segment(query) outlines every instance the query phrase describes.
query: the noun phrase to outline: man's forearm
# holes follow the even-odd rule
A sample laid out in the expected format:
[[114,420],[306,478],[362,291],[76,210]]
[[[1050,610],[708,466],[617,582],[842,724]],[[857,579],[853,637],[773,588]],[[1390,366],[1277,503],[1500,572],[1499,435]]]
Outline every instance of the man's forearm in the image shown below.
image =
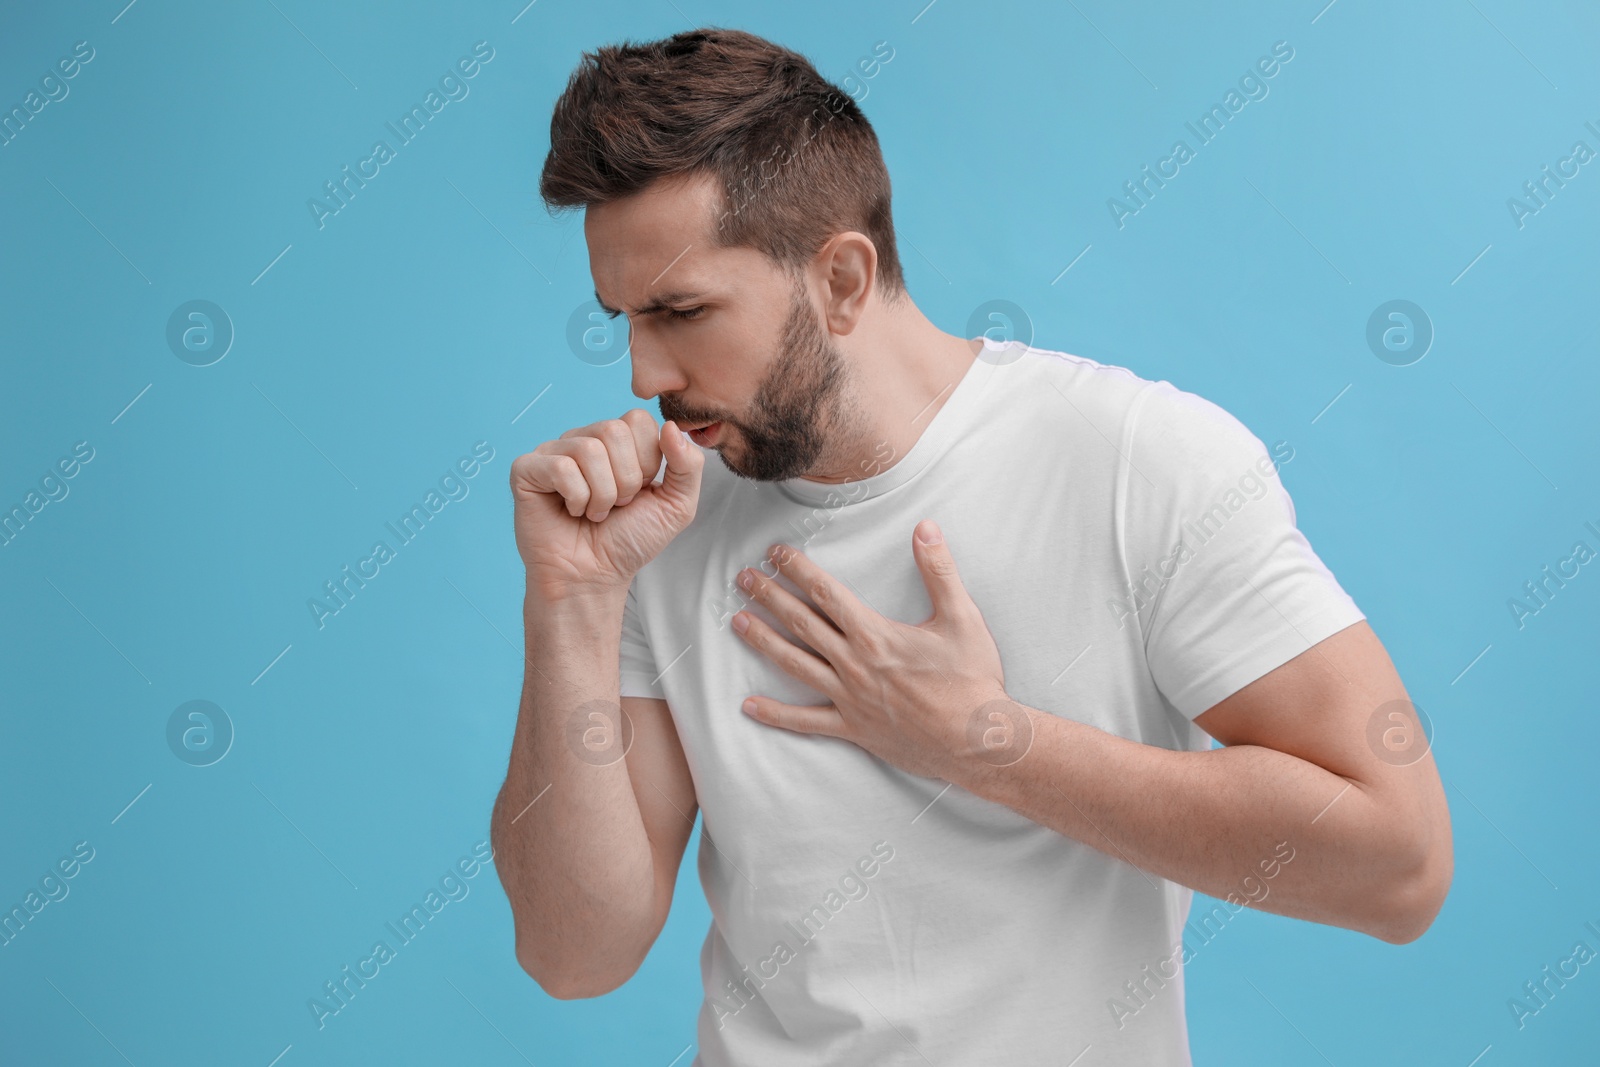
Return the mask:
[[581,759],[570,747],[571,739],[586,729],[605,730],[619,723],[590,717],[588,711],[619,715],[619,648],[626,589],[611,597],[575,597],[553,601],[529,591],[524,604],[526,657],[523,690],[507,776],[494,808],[491,830],[500,876],[513,908],[519,961],[550,991],[564,995],[596,995],[637,966],[637,955],[655,936],[653,864],[650,846],[624,758]]
[[[1391,941],[1408,940],[1434,872],[1423,867],[1425,828],[1407,824],[1404,813],[1384,810],[1361,785],[1287,753],[1249,744],[1202,751],[1176,751],[1135,742],[1038,709],[1024,708],[1032,726],[1032,739],[1019,761],[1003,767],[968,757],[952,768],[950,780],[977,795],[1002,804],[1039,823],[1144,870],[1208,894],[1277,913],[1358,930]],[[1279,844],[1292,848],[1292,862],[1280,863]]]

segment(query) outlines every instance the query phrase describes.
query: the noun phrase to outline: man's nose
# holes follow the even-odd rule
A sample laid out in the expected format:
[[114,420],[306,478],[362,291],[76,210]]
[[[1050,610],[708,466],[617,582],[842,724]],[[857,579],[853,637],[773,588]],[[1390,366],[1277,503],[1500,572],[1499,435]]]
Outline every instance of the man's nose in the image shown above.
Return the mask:
[[631,363],[631,388],[636,397],[648,400],[664,392],[681,392],[688,383],[673,360],[636,331],[632,336],[628,352]]

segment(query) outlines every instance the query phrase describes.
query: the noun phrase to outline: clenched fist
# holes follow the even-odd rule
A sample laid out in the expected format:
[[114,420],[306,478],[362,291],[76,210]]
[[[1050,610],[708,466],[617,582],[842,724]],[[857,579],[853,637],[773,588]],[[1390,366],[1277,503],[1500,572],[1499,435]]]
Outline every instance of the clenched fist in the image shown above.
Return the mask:
[[[650,413],[637,407],[618,417],[571,429],[514,460],[510,475],[518,550],[524,562],[530,591],[551,599],[626,590],[634,575],[690,523],[696,511],[705,457],[703,451],[670,421],[658,429]],[[667,470],[659,483],[653,481],[664,456]]]

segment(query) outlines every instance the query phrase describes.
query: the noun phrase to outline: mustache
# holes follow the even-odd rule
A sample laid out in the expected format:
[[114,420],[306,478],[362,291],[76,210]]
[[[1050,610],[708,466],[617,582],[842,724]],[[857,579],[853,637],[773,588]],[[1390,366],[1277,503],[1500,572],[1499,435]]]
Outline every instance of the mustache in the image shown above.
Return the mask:
[[661,414],[664,421],[672,421],[680,425],[686,424],[695,425],[719,421],[726,421],[724,417],[714,414],[697,414],[673,404],[662,401],[659,405]]

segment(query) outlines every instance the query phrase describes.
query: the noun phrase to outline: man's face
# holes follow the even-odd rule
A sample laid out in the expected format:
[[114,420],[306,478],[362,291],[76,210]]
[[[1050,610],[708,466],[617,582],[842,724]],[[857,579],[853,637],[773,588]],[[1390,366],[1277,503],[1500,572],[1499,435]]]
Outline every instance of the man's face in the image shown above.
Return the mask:
[[722,209],[713,178],[701,177],[658,182],[632,197],[588,209],[585,224],[596,291],[603,304],[629,313],[634,394],[645,399],[658,395],[662,418],[692,427],[718,420],[713,446],[733,473],[755,480],[777,480],[803,475],[815,467],[848,404],[848,363],[825,330],[801,280],[788,275],[764,254],[752,248],[714,248],[709,240]]

